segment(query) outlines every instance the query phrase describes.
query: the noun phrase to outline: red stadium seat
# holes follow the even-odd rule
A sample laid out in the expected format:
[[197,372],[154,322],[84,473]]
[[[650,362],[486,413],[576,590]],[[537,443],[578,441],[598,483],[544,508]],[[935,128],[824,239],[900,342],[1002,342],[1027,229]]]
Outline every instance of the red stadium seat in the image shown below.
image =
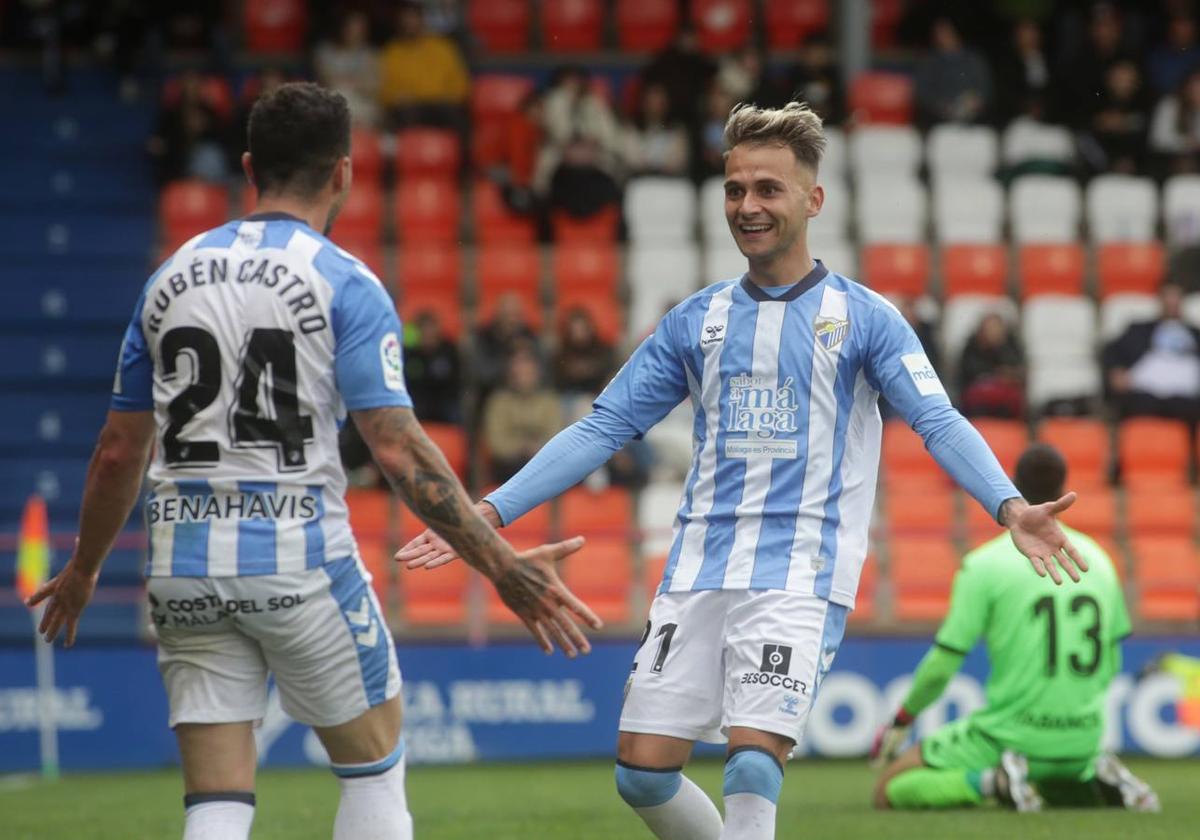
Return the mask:
[[497,302],[503,295],[515,294],[522,302],[526,320],[534,330],[540,329],[543,321],[541,299],[540,256],[535,246],[507,243],[480,247],[478,258],[478,304],[476,316],[477,323],[486,323],[491,317]]
[[618,40],[622,51],[633,52],[656,52],[666,47],[673,39],[680,23],[678,0],[617,0],[615,21]]
[[378,181],[368,181],[354,185],[337,217],[333,230],[337,236],[358,241],[379,241],[381,234],[381,223],[384,216],[384,195]]
[[422,428],[430,439],[445,456],[448,463],[462,482],[466,482],[468,478],[467,474],[469,453],[467,437],[465,432],[460,426],[450,423],[422,422]]
[[351,528],[356,538],[386,540],[390,538],[392,530],[391,518],[392,500],[391,493],[385,490],[358,488],[348,488],[345,496]]
[[167,246],[173,250],[195,235],[221,225],[230,218],[229,198],[226,188],[196,179],[173,181],[162,190],[160,197],[159,216]]
[[811,35],[823,32],[828,26],[830,17],[829,0],[765,0],[765,30],[768,46],[772,49],[793,49],[801,45]]
[[1097,539],[1104,538],[1111,539],[1115,533],[1118,520],[1117,515],[1116,495],[1111,488],[1101,485],[1095,485],[1079,491],[1075,503],[1061,515],[1062,520],[1071,527]]
[[871,46],[876,49],[890,47],[895,44],[897,30],[906,10],[906,0],[872,0],[870,4],[871,10]]
[[897,537],[889,540],[889,564],[894,596],[893,609],[896,618],[903,621],[935,622],[943,619],[948,608],[953,579],[960,565],[958,553],[952,543],[943,537]]
[[975,547],[1001,533],[1002,529],[990,511],[986,510],[972,497],[964,492],[958,494],[964,514],[968,546]]
[[876,601],[878,594],[879,563],[873,553],[867,556],[863,566],[855,599],[855,607],[848,617],[848,621],[852,624],[859,624],[870,623],[876,619],[878,613]]
[[1131,542],[1135,561],[1134,578],[1139,595],[1138,603],[1141,619],[1151,621],[1195,621],[1200,618],[1200,565],[1197,561],[1196,546],[1190,537],[1137,537]]
[[949,487],[937,485],[923,487],[917,492],[906,491],[904,485],[892,485],[887,494],[884,504],[886,525],[890,535],[943,535],[953,532],[955,523],[955,507],[953,494]]
[[459,138],[453,131],[433,128],[414,128],[401,131],[396,135],[396,167],[401,178],[417,175],[452,177],[458,172],[461,161],[461,152]]
[[745,45],[750,35],[751,7],[749,0],[691,0],[691,21],[696,30],[701,48],[706,51],[719,53],[738,49]]
[[571,311],[581,308],[588,313],[595,327],[598,336],[604,341],[612,345],[619,343],[623,332],[623,318],[621,308],[618,301],[612,297],[600,296],[587,289],[559,290],[556,300],[557,320],[560,324]]
[[569,291],[581,291],[616,300],[620,276],[620,256],[615,246],[595,244],[573,244],[559,246],[553,249],[551,271],[557,295]]
[[431,293],[429,288],[412,291],[406,291],[398,308],[402,322],[406,324],[411,323],[423,312],[431,312],[436,316],[446,336],[455,343],[461,339],[464,327],[463,322],[462,304],[457,297],[449,297],[436,290]]
[[861,124],[894,124],[905,125],[912,122],[913,102],[912,81],[908,76],[896,73],[880,72],[866,72],[858,75],[851,83],[849,95],[850,108],[854,119]]
[[302,0],[256,0],[244,4],[245,48],[252,53],[298,53],[304,49],[308,23],[307,3]]
[[1123,583],[1129,577],[1129,562],[1127,554],[1116,540],[1110,536],[1089,534],[1110,559],[1116,573]]
[[395,216],[400,239],[406,243],[457,242],[461,211],[461,191],[456,180],[452,178],[413,177],[402,180],[396,190]]
[[[200,96],[221,120],[228,120],[234,113],[234,99],[232,89],[227,79],[221,76],[209,75],[202,77],[200,84]],[[181,84],[179,76],[166,80],[163,86],[161,96],[161,104],[164,108],[176,105],[181,95]]]
[[391,287],[390,278],[386,270],[384,251],[376,235],[360,239],[353,236],[342,236],[336,229],[332,238],[335,244],[366,265],[386,286]]
[[1082,247],[1074,243],[1056,244],[1033,244],[1021,246],[1018,258],[1020,292],[1023,299],[1040,294],[1083,295],[1084,255]]
[[413,291],[426,296],[441,295],[459,302],[461,298],[461,280],[463,272],[462,255],[458,246],[449,244],[429,245],[415,243],[408,247],[398,249],[398,285],[405,296]]
[[1160,286],[1165,270],[1165,258],[1162,245],[1157,242],[1139,243],[1111,243],[1100,245],[1098,252],[1098,273],[1101,298],[1118,293],[1134,293],[1155,294]]
[[497,185],[486,179],[477,179],[473,193],[475,236],[480,243],[533,243],[536,239],[536,223],[531,217],[518,214],[511,210],[505,202]]
[[474,77],[471,92],[471,109],[472,159],[476,167],[483,169],[496,163],[503,158],[507,141],[507,122],[527,95],[534,89],[534,80],[527,76],[511,74],[486,73]]
[[628,538],[596,537],[587,541],[582,549],[565,559],[561,567],[564,584],[591,608],[607,624],[623,624],[631,619],[631,596],[633,588],[633,562]]
[[398,573],[399,588],[403,609],[402,613],[406,623],[412,625],[451,626],[460,627],[467,621],[467,596],[472,580],[471,568],[464,562],[456,561],[432,570],[399,568]]
[[1190,487],[1157,487],[1149,483],[1129,489],[1125,495],[1125,518],[1127,530],[1131,537],[1138,538],[1146,536],[1175,535],[1191,538],[1195,530],[1195,499]]
[[653,599],[662,581],[668,559],[668,554],[659,554],[645,558],[642,577],[644,593],[648,601]]
[[1017,461],[1028,445],[1029,441],[1027,428],[1023,422],[1014,420],[978,418],[971,421],[983,437],[998,459],[1006,474],[1013,475]]
[[1134,485],[1155,484],[1162,486],[1181,486],[1187,482],[1189,470],[1188,430],[1183,422],[1157,418],[1139,417],[1125,420],[1118,427],[1118,447],[1121,481],[1127,488]]
[[882,244],[864,246],[862,256],[863,278],[870,287],[881,294],[901,294],[913,297],[924,295],[928,289],[930,271],[928,247],[922,244]]
[[[536,507],[503,528],[503,535],[540,544],[550,541],[553,537],[552,509],[555,503],[547,502]],[[490,487],[482,495],[487,496],[496,487]]]
[[580,220],[563,211],[554,211],[551,216],[551,223],[555,242],[559,245],[578,242],[597,242],[614,243],[617,239],[620,212],[616,205],[611,205],[588,217]]
[[1037,439],[1051,445],[1061,452],[1068,465],[1067,488],[1081,490],[1106,483],[1111,457],[1111,435],[1106,424],[1101,421],[1081,418],[1047,418],[1039,425]]
[[486,51],[497,53],[515,53],[525,51],[529,45],[529,35],[532,13],[530,0],[470,0],[467,10],[467,21],[470,32],[481,44]]
[[944,246],[941,250],[943,293],[946,298],[966,294],[1004,296],[1006,292],[1008,269],[1007,249],[999,245],[982,245],[960,244]]
[[352,130],[351,154],[354,177],[354,189],[365,182],[378,182],[382,169],[382,154],[380,150],[379,135],[370,128],[357,127]]
[[633,523],[632,505],[629,492],[623,488],[611,487],[596,493],[582,486],[569,489],[560,499],[560,531],[564,538],[581,534],[587,537],[600,537],[628,539],[632,531]]
[[587,52],[599,50],[603,33],[605,4],[598,0],[557,0],[557,2],[543,3],[541,11],[542,45],[550,53]]
[[923,488],[929,485],[947,485],[950,480],[928,452],[922,439],[903,420],[891,420],[883,425],[882,456],[883,478],[890,492],[898,486]]

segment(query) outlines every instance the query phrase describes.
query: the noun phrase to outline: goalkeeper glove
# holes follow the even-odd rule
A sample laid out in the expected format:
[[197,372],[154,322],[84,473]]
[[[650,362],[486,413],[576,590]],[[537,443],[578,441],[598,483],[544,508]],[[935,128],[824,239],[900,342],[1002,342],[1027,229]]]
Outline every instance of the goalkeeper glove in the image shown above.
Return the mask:
[[914,716],[901,707],[891,722],[879,729],[875,736],[870,753],[870,762],[872,767],[882,767],[896,758],[907,740],[910,732]]

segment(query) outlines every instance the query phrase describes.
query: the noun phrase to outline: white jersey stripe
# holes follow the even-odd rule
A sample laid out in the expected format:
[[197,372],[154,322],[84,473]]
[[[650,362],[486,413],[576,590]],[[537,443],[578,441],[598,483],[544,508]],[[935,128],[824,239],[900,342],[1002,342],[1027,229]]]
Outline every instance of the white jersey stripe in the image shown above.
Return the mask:
[[210,520],[207,557],[208,576],[217,577],[235,576],[238,572],[238,520],[230,517]]
[[878,395],[866,380],[861,369],[856,376],[851,414],[846,433],[846,441],[841,468],[842,490],[839,506],[840,519],[837,530],[838,555],[831,585],[831,596],[839,603],[851,602],[856,592],[863,561],[867,554],[869,528],[864,527],[870,520],[874,506],[878,468],[875,454],[881,450],[882,422],[877,403]]
[[[150,543],[150,555],[148,569],[148,576],[165,576],[171,573],[174,542],[174,525],[164,524],[157,527],[149,527]],[[173,482],[164,482],[150,495],[151,500],[160,492],[164,492],[170,495],[175,495],[177,491]]]

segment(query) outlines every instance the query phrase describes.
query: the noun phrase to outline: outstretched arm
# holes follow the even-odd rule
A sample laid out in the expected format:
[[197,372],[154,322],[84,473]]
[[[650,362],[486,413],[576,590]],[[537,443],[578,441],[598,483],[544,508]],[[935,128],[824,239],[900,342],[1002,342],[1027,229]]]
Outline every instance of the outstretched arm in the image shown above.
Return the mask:
[[890,723],[880,728],[875,737],[870,754],[871,763],[875,766],[881,766],[891,762],[898,756],[907,740],[913,722],[920,713],[939,698],[949,682],[961,667],[964,657],[962,653],[936,644],[925,655],[914,673],[913,682],[907,695]]

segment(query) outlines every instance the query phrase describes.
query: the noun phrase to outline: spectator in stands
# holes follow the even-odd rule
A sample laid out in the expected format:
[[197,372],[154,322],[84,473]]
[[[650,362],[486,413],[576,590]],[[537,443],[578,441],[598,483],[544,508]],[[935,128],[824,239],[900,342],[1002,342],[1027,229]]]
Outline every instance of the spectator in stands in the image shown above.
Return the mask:
[[808,41],[801,49],[798,62],[793,69],[790,87],[787,93],[807,103],[822,119],[825,125],[837,125],[845,120],[845,104],[839,69],[836,63],[834,51],[824,35]]
[[1062,83],[1063,108],[1061,116],[1076,127],[1084,127],[1090,115],[1090,107],[1102,90],[1108,69],[1115,63],[1125,60],[1138,60],[1138,55],[1126,42],[1121,14],[1113,3],[1103,2],[1092,6],[1086,40],[1081,49],[1063,54],[1059,77]]
[[429,32],[425,27],[422,6],[417,2],[402,2],[397,13],[397,31],[395,36],[384,48],[380,62],[380,101],[392,126],[398,128],[416,125],[430,125],[464,130],[465,125],[465,106],[469,93],[470,79],[466,65],[456,44],[447,37]]
[[1042,120],[1053,114],[1054,106],[1050,56],[1046,48],[1042,29],[1034,19],[1022,18],[1014,24],[1010,43],[998,60],[995,68],[997,112],[1000,122],[1004,124],[1021,115],[1033,115]]
[[619,200],[619,183],[623,175],[620,126],[606,99],[594,90],[586,73],[579,67],[567,67],[558,71],[543,103],[542,124],[545,140],[539,155],[535,185],[541,193],[547,195],[550,209],[560,209],[579,219],[592,215]]
[[724,176],[724,126],[729,114],[735,103],[725,90],[714,81],[709,86],[705,99],[705,115],[693,142],[697,150],[694,176],[699,180],[715,175]]
[[682,176],[688,173],[690,164],[688,134],[683,124],[672,118],[666,90],[661,84],[650,84],[642,89],[634,117],[624,131],[624,159],[631,175],[653,175]]
[[159,181],[163,183],[182,178],[197,178],[218,182],[226,180],[230,174],[225,149],[230,125],[227,114],[220,113],[215,102],[206,97],[203,78],[196,70],[187,70],[178,78],[178,96],[162,105],[156,130],[148,142],[148,151],[156,163]]
[[1200,45],[1197,40],[1197,22],[1192,14],[1177,10],[1169,18],[1166,31],[1166,41],[1151,52],[1146,63],[1149,81],[1155,92],[1161,95],[1176,90],[1185,77],[1200,65]]
[[483,439],[491,461],[491,481],[497,483],[505,481],[517,472],[562,426],[561,404],[558,395],[543,384],[540,363],[536,355],[526,350],[519,350],[508,359],[504,383],[486,399],[483,416]]
[[563,394],[565,401],[583,394],[594,395],[604,388],[613,371],[613,347],[602,339],[597,332],[594,321],[586,309],[577,307],[566,313],[561,325],[555,362],[555,385]]
[[667,92],[673,118],[681,121],[691,130],[697,129],[704,111],[695,91],[705,90],[718,69],[712,59],[700,50],[697,34],[690,26],[684,25],[667,48],[653,57],[641,74],[641,85],[661,84]]
[[1200,161],[1200,68],[1187,74],[1174,94],[1164,97],[1155,109],[1150,129],[1150,147],[1156,158],[1160,170],[1166,174],[1174,174],[1198,171]]
[[526,320],[521,300],[514,294],[504,294],[497,301],[492,319],[477,331],[475,338],[475,353],[472,368],[480,384],[482,391],[487,392],[500,383],[508,357],[519,351],[528,351],[540,358],[541,353],[535,334]]
[[1110,398],[1119,418],[1147,415],[1181,419],[1194,423],[1200,418],[1200,331],[1184,322],[1182,315],[1183,290],[1175,284],[1164,284],[1160,291],[1162,314],[1158,319],[1133,324],[1104,350],[1103,363]]
[[505,201],[509,208],[521,214],[537,216],[542,208],[542,198],[535,189],[535,174],[543,139],[542,121],[543,117],[543,97],[540,91],[533,90],[526,95],[517,109],[508,116],[504,128],[504,143],[501,158],[489,171],[488,175],[498,183]]
[[1024,393],[1025,366],[1022,352],[1015,337],[1004,319],[995,312],[986,314],[965,345],[958,368],[960,400],[963,414],[970,417],[980,416],[1018,418],[1023,416],[1025,400]]
[[922,58],[917,67],[914,83],[914,90],[919,120],[926,125],[948,122],[976,123],[985,115],[992,96],[991,74],[987,64],[979,53],[964,44],[958,29],[949,18],[942,17],[935,20],[931,32],[932,50]]
[[1146,159],[1149,116],[1149,104],[1145,96],[1140,72],[1136,63],[1129,60],[1121,60],[1110,65],[1104,79],[1104,88],[1094,102],[1087,126],[1079,137],[1081,154],[1097,172],[1115,172],[1125,174],[1136,174],[1142,171]]
[[348,101],[353,119],[358,124],[372,126],[377,125],[379,113],[379,53],[370,42],[369,19],[363,11],[351,11],[343,17],[336,41],[324,41],[316,48],[315,65],[317,77],[321,84],[342,93]]
[[237,103],[233,119],[232,130],[228,135],[227,150],[231,171],[236,172],[240,171],[242,154],[246,151],[250,113],[256,101],[262,96],[273,91],[289,81],[287,73],[279,66],[267,65],[251,76],[244,80]]
[[413,321],[411,329],[406,330],[404,369],[407,387],[414,404],[414,412],[419,420],[450,423],[462,423],[461,401],[462,383],[460,355],[456,344],[445,334],[437,314],[430,309],[418,313]]
[[[934,321],[922,314],[920,302],[916,297],[900,294],[886,295],[913,329],[928,360],[936,372],[942,373],[940,352],[934,333]],[[880,402],[880,412],[884,419],[890,419],[899,415],[886,399],[881,397]]]

